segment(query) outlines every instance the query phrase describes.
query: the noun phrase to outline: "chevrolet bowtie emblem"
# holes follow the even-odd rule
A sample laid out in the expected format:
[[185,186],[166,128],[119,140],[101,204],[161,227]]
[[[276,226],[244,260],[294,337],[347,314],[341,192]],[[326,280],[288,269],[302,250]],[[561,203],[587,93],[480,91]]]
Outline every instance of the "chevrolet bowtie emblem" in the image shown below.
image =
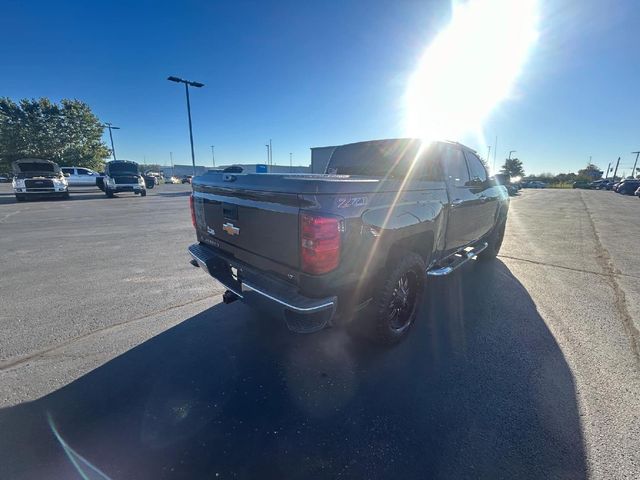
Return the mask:
[[225,223],[221,226],[223,230],[230,235],[239,235],[240,228],[236,227],[231,223]]

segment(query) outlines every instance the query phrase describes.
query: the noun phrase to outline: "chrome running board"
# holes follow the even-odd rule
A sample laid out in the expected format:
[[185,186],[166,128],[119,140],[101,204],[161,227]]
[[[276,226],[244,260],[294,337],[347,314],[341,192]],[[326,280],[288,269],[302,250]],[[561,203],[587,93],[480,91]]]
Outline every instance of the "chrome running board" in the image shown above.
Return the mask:
[[488,247],[488,243],[484,242],[471,247],[468,247],[462,251],[458,252],[447,258],[450,262],[447,266],[435,267],[426,271],[427,276],[444,276],[448,275],[469,261],[476,259],[477,255]]

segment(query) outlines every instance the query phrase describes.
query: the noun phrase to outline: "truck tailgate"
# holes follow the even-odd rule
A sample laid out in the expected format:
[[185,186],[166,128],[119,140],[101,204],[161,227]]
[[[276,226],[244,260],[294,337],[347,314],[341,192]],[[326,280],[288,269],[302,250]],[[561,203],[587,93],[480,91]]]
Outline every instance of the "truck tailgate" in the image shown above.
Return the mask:
[[209,186],[196,193],[196,216],[199,229],[212,240],[218,241],[220,248],[224,250],[226,245],[230,245],[279,263],[297,269],[299,264],[299,199],[297,194],[238,189],[221,188]]

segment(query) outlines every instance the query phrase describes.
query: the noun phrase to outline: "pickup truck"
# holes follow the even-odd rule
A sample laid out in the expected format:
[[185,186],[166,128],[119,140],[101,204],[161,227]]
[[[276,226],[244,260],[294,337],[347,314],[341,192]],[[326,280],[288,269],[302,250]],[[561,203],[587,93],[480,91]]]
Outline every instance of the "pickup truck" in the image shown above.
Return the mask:
[[454,142],[423,142],[417,139],[391,139],[362,142],[340,146],[333,151],[324,174],[252,174],[212,171],[194,178],[190,206],[197,242],[189,247],[192,264],[203,269],[227,288],[222,300],[227,303],[239,300],[282,319],[291,331],[303,333],[313,332],[328,326],[345,323],[360,310],[378,339],[385,343],[395,343],[406,336],[416,318],[428,276],[445,276],[473,258],[492,259],[498,254],[504,234],[509,202],[506,188],[490,178],[476,151]]
[[65,199],[69,199],[68,183],[65,175],[61,170],[58,164],[52,161],[48,160],[33,158],[26,158],[12,162],[12,168],[14,175],[12,184],[15,195],[17,201],[23,201],[28,198],[39,197],[59,197]]
[[146,196],[146,184],[144,179],[139,173],[138,164],[134,162],[125,160],[114,160],[106,164],[104,174],[101,182],[96,182],[98,187],[103,186],[105,194],[108,198],[113,198],[116,193],[125,192],[132,192],[137,195]]

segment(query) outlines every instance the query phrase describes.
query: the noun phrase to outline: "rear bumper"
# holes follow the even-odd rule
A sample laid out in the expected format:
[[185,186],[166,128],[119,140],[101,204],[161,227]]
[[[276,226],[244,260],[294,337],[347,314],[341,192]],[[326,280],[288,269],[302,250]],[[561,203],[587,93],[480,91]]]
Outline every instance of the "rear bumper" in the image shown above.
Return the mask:
[[[257,270],[241,262],[227,257],[223,254],[201,244],[194,244],[189,247],[189,252],[198,265],[232,292],[238,296],[241,301],[257,309],[284,320],[289,329],[298,333],[310,333],[320,330],[330,324],[336,310],[337,302],[337,297],[311,298],[298,294],[296,287]],[[237,278],[233,275],[231,267],[237,268]]]

